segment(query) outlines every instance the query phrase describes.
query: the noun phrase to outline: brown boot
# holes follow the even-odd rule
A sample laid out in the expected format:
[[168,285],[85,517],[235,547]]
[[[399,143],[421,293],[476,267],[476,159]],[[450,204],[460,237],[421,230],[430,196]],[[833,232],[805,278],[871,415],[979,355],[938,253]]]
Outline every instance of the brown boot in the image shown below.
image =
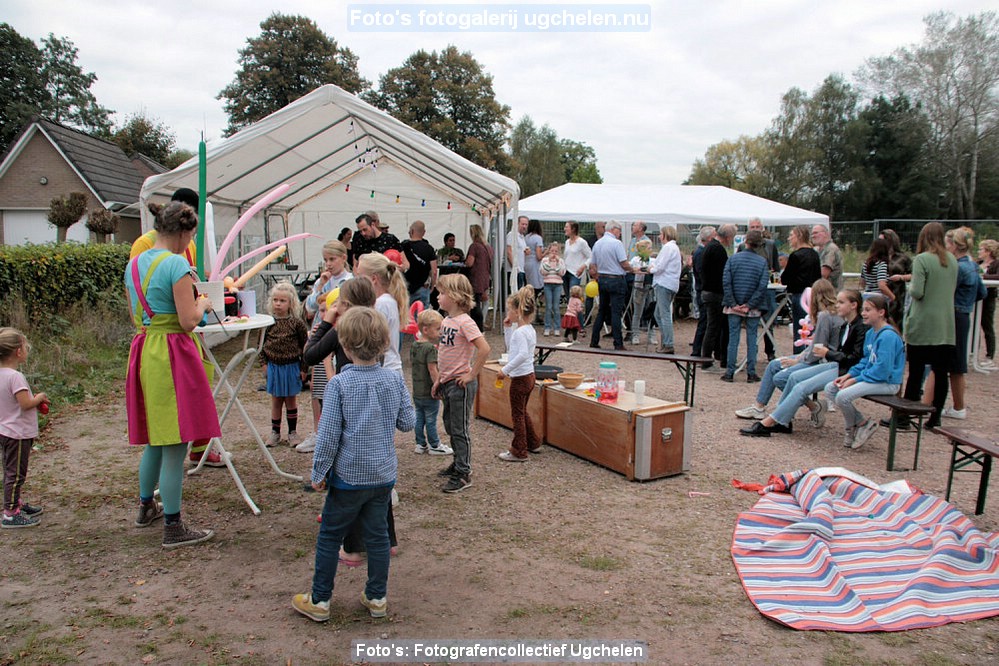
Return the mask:
[[172,525],[164,525],[164,534],[162,546],[165,549],[169,549],[193,545],[204,542],[212,538],[215,533],[211,530],[192,530],[187,528],[182,521]]

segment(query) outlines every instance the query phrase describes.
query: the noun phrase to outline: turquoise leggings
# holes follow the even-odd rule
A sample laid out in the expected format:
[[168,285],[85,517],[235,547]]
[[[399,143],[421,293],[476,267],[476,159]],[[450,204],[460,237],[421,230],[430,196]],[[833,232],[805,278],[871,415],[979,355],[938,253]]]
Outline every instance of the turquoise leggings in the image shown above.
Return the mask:
[[146,444],[139,467],[139,495],[143,498],[152,498],[158,482],[163,509],[165,514],[178,514],[181,509],[182,485],[184,473],[184,463],[187,453],[187,444],[180,444],[161,446],[153,446]]

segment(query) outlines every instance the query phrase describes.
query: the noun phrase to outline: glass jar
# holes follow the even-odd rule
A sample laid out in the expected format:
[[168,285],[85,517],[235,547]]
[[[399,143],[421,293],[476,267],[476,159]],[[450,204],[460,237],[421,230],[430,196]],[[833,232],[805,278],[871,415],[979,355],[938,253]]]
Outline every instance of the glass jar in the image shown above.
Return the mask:
[[619,372],[616,363],[605,361],[599,364],[596,380],[596,396],[599,402],[608,404],[617,402],[619,387],[618,383],[619,377]]

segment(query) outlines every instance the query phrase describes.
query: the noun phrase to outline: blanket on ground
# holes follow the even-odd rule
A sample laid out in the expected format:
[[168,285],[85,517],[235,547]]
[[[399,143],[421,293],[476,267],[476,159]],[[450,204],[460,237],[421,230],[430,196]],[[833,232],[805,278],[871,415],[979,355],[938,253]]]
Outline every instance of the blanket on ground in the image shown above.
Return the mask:
[[[752,487],[764,494],[752,509],[738,516],[732,543],[732,556],[744,588],[752,603],[767,617],[796,629],[856,632],[909,630],[999,615],[999,533],[985,534],[949,503],[898,482],[881,487],[849,471],[810,470],[772,477],[769,487]],[[746,488],[748,484],[733,481],[733,486]]]

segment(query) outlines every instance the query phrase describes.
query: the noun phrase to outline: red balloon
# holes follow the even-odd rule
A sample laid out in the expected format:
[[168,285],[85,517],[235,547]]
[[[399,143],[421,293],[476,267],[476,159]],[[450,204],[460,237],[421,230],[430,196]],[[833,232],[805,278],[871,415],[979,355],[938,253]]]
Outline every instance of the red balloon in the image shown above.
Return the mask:
[[388,249],[384,254],[389,260],[401,266],[402,264],[402,254],[398,250],[392,249]]

